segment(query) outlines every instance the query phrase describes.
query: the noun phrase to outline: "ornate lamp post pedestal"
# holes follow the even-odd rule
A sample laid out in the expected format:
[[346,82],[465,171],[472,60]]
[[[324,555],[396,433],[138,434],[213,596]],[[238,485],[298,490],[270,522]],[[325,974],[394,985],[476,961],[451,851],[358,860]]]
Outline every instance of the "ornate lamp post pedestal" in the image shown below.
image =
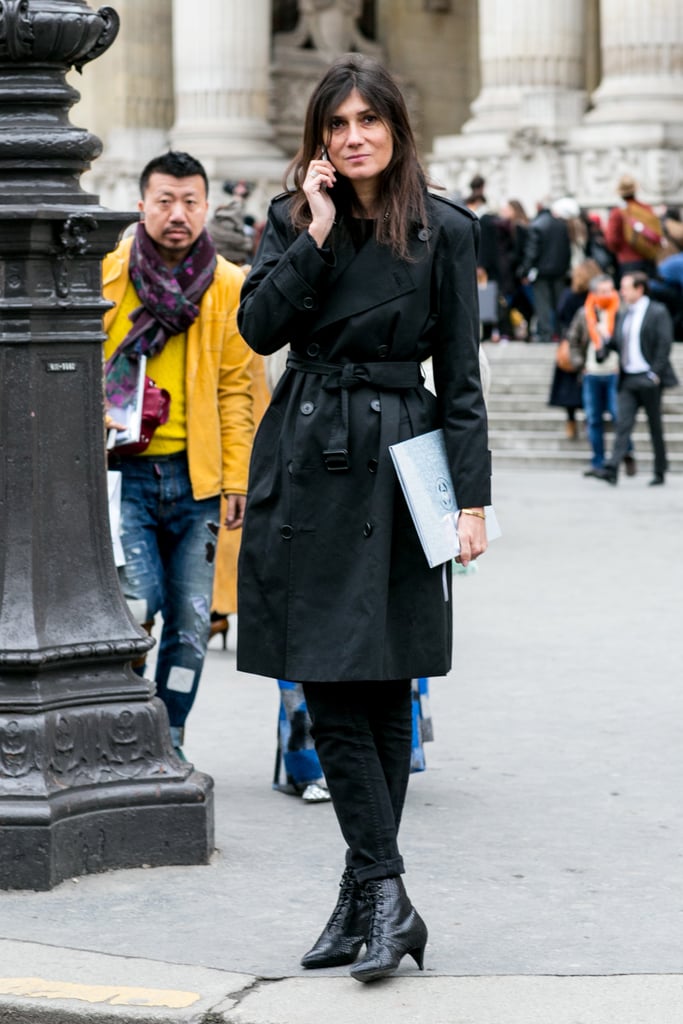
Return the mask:
[[96,57],[112,43],[118,31],[118,15],[108,7],[95,12],[82,0],[0,0],[0,888],[47,889],[69,876],[123,866],[206,863],[213,848],[212,779],[178,760],[171,746],[165,708],[153,695],[153,684],[134,675],[129,664],[153,644],[130,617],[118,584],[109,534],[103,424],[102,331],[101,260],[131,216],[111,213],[80,188],[79,177],[100,150],[99,139],[69,123],[68,110],[79,95],[65,82],[66,71]]

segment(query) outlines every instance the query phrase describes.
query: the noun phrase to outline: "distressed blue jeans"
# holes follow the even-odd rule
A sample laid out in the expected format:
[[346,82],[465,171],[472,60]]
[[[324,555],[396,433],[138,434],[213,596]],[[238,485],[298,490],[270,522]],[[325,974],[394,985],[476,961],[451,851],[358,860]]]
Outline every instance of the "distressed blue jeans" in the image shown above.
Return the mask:
[[156,668],[157,694],[167,707],[171,727],[183,727],[196,696],[210,634],[210,610],[214,571],[213,558],[207,558],[207,544],[213,550],[213,538],[206,523],[219,521],[220,496],[196,502],[192,494],[186,452],[168,456],[137,456],[114,460],[111,467],[122,471],[121,537],[126,563],[119,571],[121,585],[134,617],[141,623],[150,623],[160,611],[163,623]]

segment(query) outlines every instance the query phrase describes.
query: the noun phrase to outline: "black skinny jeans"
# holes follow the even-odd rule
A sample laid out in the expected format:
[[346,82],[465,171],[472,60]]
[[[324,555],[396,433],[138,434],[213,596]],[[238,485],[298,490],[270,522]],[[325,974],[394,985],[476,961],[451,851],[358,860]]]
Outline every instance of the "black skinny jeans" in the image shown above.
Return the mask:
[[411,690],[409,680],[386,681],[303,683],[303,689],[313,725],[312,734],[340,827],[348,848],[346,858],[347,866],[353,869],[359,882],[395,876],[405,871],[397,839],[410,771],[412,728]]

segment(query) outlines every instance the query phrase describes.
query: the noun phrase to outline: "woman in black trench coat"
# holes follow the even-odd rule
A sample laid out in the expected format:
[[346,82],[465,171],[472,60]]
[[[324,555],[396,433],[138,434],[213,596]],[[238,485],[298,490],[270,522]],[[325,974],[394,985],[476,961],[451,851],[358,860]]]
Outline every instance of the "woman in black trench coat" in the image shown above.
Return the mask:
[[[409,774],[411,738],[410,678],[446,675],[451,665],[452,614],[450,573],[443,567],[429,569],[396,480],[388,446],[442,426],[459,506],[460,560],[465,564],[486,550],[483,508],[490,500],[490,471],[485,410],[479,376],[476,265],[478,222],[467,210],[427,192],[403,98],[389,74],[377,61],[352,53],[335,61],[308,102],[302,147],[292,166],[295,189],[273,200],[257,256],[242,293],[238,327],[251,347],[263,355],[291,345],[288,366],[255,438],[239,568],[238,668],[244,671],[303,683],[316,746],[348,851],[337,904],[322,934],[301,962],[308,968],[353,964],[351,975],[361,982],[391,974],[408,952],[422,969],[427,929],[405,894],[397,835]],[[432,355],[437,398],[423,387],[420,363]],[[354,964],[364,943],[366,956]]]

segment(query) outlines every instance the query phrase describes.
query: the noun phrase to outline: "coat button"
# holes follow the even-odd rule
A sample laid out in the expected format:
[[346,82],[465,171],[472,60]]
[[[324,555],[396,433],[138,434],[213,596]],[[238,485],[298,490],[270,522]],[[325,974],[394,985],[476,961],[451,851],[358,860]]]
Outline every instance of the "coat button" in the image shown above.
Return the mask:
[[424,242],[428,241],[431,236],[431,230],[427,227],[422,227],[418,232],[418,239]]
[[389,351],[388,346],[384,345],[380,345],[377,349],[377,355],[381,360],[387,357]]
[[376,473],[378,466],[378,460],[372,457],[367,464],[368,471],[371,473]]
[[373,527],[370,522],[366,522],[363,528],[363,535],[365,538],[369,538],[373,531]]
[[371,410],[377,413],[381,412],[381,403],[379,398],[375,398],[370,402],[370,406]]
[[317,357],[320,351],[320,346],[316,343],[311,343],[306,350],[308,356],[313,358]]
[[315,407],[313,403],[309,401],[306,401],[301,404],[300,408],[301,414],[308,416],[313,412]]
[[303,300],[303,305],[305,309],[312,309],[314,305],[314,299],[310,296],[306,296]]
[[291,525],[285,524],[280,529],[280,534],[283,539],[288,540],[292,538],[293,534],[293,529]]

